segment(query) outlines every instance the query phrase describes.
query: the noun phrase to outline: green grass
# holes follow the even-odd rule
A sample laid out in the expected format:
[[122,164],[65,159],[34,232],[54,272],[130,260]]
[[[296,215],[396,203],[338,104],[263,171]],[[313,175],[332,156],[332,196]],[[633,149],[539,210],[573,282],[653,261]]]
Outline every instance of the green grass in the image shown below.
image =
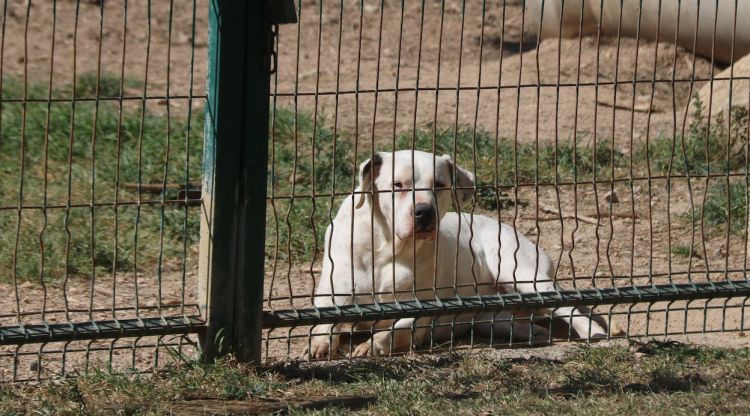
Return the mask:
[[[734,350],[692,346],[672,342],[651,341],[620,347],[584,347],[555,359],[533,358],[503,358],[494,352],[462,353],[316,364],[292,363],[268,367],[248,367],[227,359],[211,364],[192,362],[167,367],[152,375],[100,372],[37,386],[7,385],[0,387],[0,414],[24,413],[107,414],[117,411],[127,414],[167,414],[178,405],[183,410],[199,398],[205,401],[244,400],[247,412],[258,403],[291,403],[349,396],[362,397],[361,406],[354,409],[356,414],[476,414],[484,411],[499,414],[699,414],[744,413],[750,405],[747,387],[750,376],[750,349]],[[337,407],[336,400],[315,411],[319,414],[348,414],[352,409]],[[291,405],[290,414],[302,414],[306,409]]]
[[[181,183],[199,181],[201,176],[203,121],[203,112],[196,112],[190,125],[189,144],[186,140],[188,126],[184,116],[168,119],[163,114],[148,111],[144,115],[138,107],[123,109],[121,116],[114,102],[78,101],[73,112],[70,102],[26,103],[3,102],[0,112],[0,206],[54,207],[47,210],[35,209],[0,211],[0,280],[14,275],[21,279],[57,279],[67,275],[91,275],[97,272],[130,271],[152,267],[160,261],[167,261],[181,256],[185,243],[189,246],[196,242],[199,224],[198,210],[168,205],[163,211],[157,206],[138,205],[89,207],[90,202],[111,204],[115,201],[138,201],[138,191],[124,188],[125,183]],[[17,80],[5,79],[3,87],[3,98],[23,96],[23,87]],[[85,74],[78,82],[76,92],[85,95],[95,91],[96,78]],[[100,95],[119,94],[119,82],[103,76]],[[33,84],[28,87],[28,97],[45,99],[48,94],[45,85]],[[143,201],[176,198],[176,189],[163,195],[142,194]],[[68,86],[52,92],[60,96],[72,88]],[[121,188],[116,193],[116,181]],[[68,204],[79,207],[67,209]]]
[[[125,89],[143,88],[143,82],[135,79],[127,78],[121,80],[118,76],[114,76],[110,74],[104,73],[98,75],[95,73],[91,72],[79,75],[75,87],[75,96],[80,97],[89,98],[97,96],[97,84],[98,86],[98,97],[118,97]],[[58,92],[69,98],[69,92],[64,89]]]
[[[24,210],[20,217],[15,209],[0,210],[0,280],[14,275],[22,279],[54,279],[69,275],[90,276],[95,273],[126,272],[148,268],[180,256],[195,245],[199,226],[198,209],[166,208],[130,205],[89,208],[92,199],[99,203],[138,199],[136,190],[122,188],[124,183],[179,183],[200,181],[204,114],[196,110],[190,124],[189,149],[185,139],[188,126],[183,114],[168,120],[162,111],[141,112],[138,106],[127,106],[120,116],[115,102],[77,101],[74,114],[69,102],[5,102],[0,109],[0,206],[58,206],[45,212],[40,209]],[[339,129],[335,138],[329,121],[280,107],[272,117],[274,136],[268,182],[269,191],[278,198],[267,206],[266,257],[283,262],[306,263],[322,253],[323,234],[342,198],[356,183],[356,168],[369,154],[369,144],[354,151],[352,135]],[[474,207],[483,210],[503,209],[526,202],[513,200],[506,195],[514,184],[525,184],[604,180],[628,177],[627,157],[607,139],[598,140],[595,147],[586,137],[552,144],[517,143],[484,130],[460,125],[457,129],[430,125],[396,135],[396,150],[415,148],[450,155],[462,166],[476,173],[478,189]],[[741,127],[747,120],[747,113],[735,109],[729,130],[718,120],[711,128],[698,116],[683,140],[662,138],[635,146],[634,171],[646,173],[645,154],[649,156],[652,172],[688,172],[692,175],[743,169],[746,138]],[[52,91],[52,97],[95,97],[112,97],[143,83],[106,74],[82,74],[74,85],[62,86]],[[719,228],[731,211],[733,232],[744,228],[742,186],[738,180],[729,191],[713,190],[709,196],[704,216],[708,224]],[[23,98],[24,88],[19,80],[5,79],[3,85],[3,98]],[[45,83],[31,83],[26,87],[28,97],[44,100],[49,94]],[[171,190],[165,195],[143,195],[144,199],[174,198],[177,191]],[[392,151],[393,144],[378,142],[377,151]],[[122,186],[116,196],[115,181]],[[68,204],[84,206],[65,209]]]
[[690,257],[692,252],[693,254],[694,252],[690,245],[676,245],[671,247],[671,253],[680,256],[686,257]]
[[736,234],[741,234],[746,231],[747,219],[747,185],[744,179],[731,179],[728,185],[724,179],[719,179],[711,182],[707,191],[705,204],[695,208],[695,218],[700,219],[702,214],[705,223],[715,228],[713,229],[724,231],[729,225],[729,232]]
[[[310,116],[282,108],[272,115],[273,143],[270,149],[271,161],[268,172],[268,193],[277,196],[294,196],[299,198],[277,199],[267,205],[266,236],[266,253],[269,258],[299,261],[308,261],[323,249],[323,239],[326,228],[342,198],[333,194],[352,192],[356,162],[350,141],[343,137],[334,137],[333,132],[322,119],[316,121]],[[323,195],[313,200],[310,195]],[[277,256],[276,247],[280,250]]]
[[641,164],[641,170],[647,167],[645,161],[648,160],[653,173],[679,175],[704,175],[710,173],[721,173],[744,170],[748,139],[747,133],[748,113],[746,108],[738,106],[733,108],[730,126],[727,128],[723,112],[709,124],[700,99],[695,95],[693,119],[684,136],[680,135],[673,137],[661,135],[647,145],[643,142],[636,150],[635,155]]

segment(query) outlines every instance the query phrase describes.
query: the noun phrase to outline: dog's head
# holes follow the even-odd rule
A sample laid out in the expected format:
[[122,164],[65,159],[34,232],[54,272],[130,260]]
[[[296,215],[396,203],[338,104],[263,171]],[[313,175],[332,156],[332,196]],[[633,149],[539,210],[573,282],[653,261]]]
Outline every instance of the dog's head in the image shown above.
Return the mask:
[[404,240],[412,238],[421,239],[434,239],[437,224],[442,216],[454,205],[460,205],[470,198],[474,184],[474,176],[466,170],[457,166],[449,156],[440,156],[420,151],[403,150],[395,152],[380,152],[360,165],[359,175],[360,179],[356,207],[361,208],[367,198],[371,198],[373,209],[379,210],[389,229],[393,230],[399,239]]

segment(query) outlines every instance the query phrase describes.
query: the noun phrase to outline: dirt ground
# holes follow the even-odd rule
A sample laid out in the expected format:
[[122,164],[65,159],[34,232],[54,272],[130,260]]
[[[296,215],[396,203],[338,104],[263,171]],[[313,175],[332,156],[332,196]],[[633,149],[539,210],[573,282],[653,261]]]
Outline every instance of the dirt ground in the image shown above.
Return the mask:
[[[432,124],[443,126],[469,125],[524,142],[548,143],[577,136],[582,144],[612,137],[627,157],[633,145],[662,134],[674,137],[689,121],[689,99],[717,69],[703,59],[670,44],[630,39],[550,39],[539,42],[524,32],[522,8],[514,1],[489,3],[483,14],[479,2],[446,1],[443,14],[440,1],[408,2],[385,0],[382,14],[379,1],[339,0],[303,0],[299,25],[281,26],[278,41],[278,73],[272,78],[273,104],[319,115],[342,134],[359,141],[360,149],[368,149],[371,143],[389,144],[397,133]],[[698,281],[734,279],[745,276],[747,255],[742,237],[702,234],[679,216],[692,209],[686,180],[672,180],[670,194],[665,179],[620,182],[613,187],[620,198],[610,216],[603,198],[611,185],[519,188],[519,198],[530,202],[528,206],[502,211],[499,215],[538,243],[558,265],[558,278],[563,288],[656,283],[685,282],[689,270]],[[2,74],[47,83],[51,72],[53,85],[71,84],[75,74],[100,71],[146,81],[151,111],[167,105],[164,96],[202,96],[205,84],[208,0],[175,0],[170,20],[169,2],[128,1],[107,1],[105,9],[82,0],[76,24],[76,1],[58,0],[54,23],[51,1],[24,2],[19,0],[8,5],[2,56]],[[746,329],[750,313],[745,299],[658,305],[635,306],[627,315],[628,305],[595,309],[612,320],[613,333],[635,336]],[[179,306],[184,293],[186,303],[195,303],[196,261],[190,260],[184,288],[180,268],[164,272],[161,299],[153,272],[118,277],[116,303],[136,307],[133,294],[138,280],[140,306]],[[269,260],[266,279],[267,309],[307,308],[313,281],[319,278],[320,263],[281,265],[274,270]],[[111,317],[113,278],[102,277],[91,292],[88,278],[77,278],[68,282],[66,298],[84,320],[89,308],[100,309],[101,318]],[[265,346],[268,358],[297,357],[306,344],[305,336],[289,341],[287,335],[304,334],[307,329],[275,330]],[[23,323],[39,323],[43,289],[36,282],[18,286]],[[19,312],[14,295],[0,297],[0,323],[13,326]],[[47,286],[46,310],[64,310],[65,298],[60,282]],[[670,254],[673,246],[692,242],[698,247],[696,259]],[[695,335],[722,345],[747,345],[746,339]],[[188,107],[185,99],[168,100],[176,115]],[[701,201],[706,183],[693,183],[693,201]],[[47,312],[47,322],[64,321],[64,314]],[[0,285],[0,293],[16,293],[8,283]],[[127,89],[127,96],[141,96],[144,91]],[[119,318],[133,313],[134,309],[115,313]]]
[[[71,84],[76,76],[100,73],[145,82],[145,95],[154,109],[164,105],[166,96],[175,97],[168,102],[178,111],[187,108],[187,96],[203,97],[205,93],[205,83],[207,48],[208,0],[144,1],[109,1],[103,8],[88,0],[29,1],[15,0],[7,2],[4,23],[2,71],[4,77],[27,78],[30,82],[45,83],[52,82],[53,88]],[[139,87],[126,89],[125,97],[144,97],[144,90]]]
[[711,63],[671,44],[631,39],[547,39],[537,43],[532,35],[521,36],[529,23],[520,6],[512,5],[504,8],[492,2],[482,14],[481,2],[467,2],[463,10],[459,1],[445,1],[445,12],[441,14],[441,1],[427,1],[423,12],[419,2],[407,2],[402,10],[398,1],[386,1],[383,11],[372,2],[366,2],[361,14],[356,1],[347,0],[340,9],[336,1],[323,2],[323,7],[316,7],[317,2],[304,3],[298,28],[293,25],[281,27],[279,38],[279,71],[273,87],[279,96],[278,105],[297,104],[302,110],[316,109],[332,122],[335,117],[339,129],[353,134],[366,144],[374,138],[379,143],[389,143],[394,133],[431,123],[450,126],[455,123],[473,125],[522,142],[564,140],[576,135],[590,139],[594,133],[601,138],[613,138],[623,146],[646,137],[681,130],[688,99],[712,74]]

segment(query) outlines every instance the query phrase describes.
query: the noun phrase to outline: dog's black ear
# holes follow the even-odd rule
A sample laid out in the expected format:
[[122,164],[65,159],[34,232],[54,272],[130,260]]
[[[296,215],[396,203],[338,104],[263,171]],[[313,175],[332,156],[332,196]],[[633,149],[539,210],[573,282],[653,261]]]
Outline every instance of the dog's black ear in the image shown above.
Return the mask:
[[469,200],[473,194],[475,183],[475,177],[472,173],[456,165],[449,155],[443,155],[444,160],[447,162],[451,179],[451,183],[453,183],[455,177],[456,195],[459,203],[462,204]]
[[359,194],[358,193],[355,207],[359,208],[363,205],[366,198],[369,194],[367,193],[375,191],[374,182],[378,175],[383,162],[382,156],[378,153],[374,153],[372,158],[362,163],[359,169],[359,186],[357,190]]

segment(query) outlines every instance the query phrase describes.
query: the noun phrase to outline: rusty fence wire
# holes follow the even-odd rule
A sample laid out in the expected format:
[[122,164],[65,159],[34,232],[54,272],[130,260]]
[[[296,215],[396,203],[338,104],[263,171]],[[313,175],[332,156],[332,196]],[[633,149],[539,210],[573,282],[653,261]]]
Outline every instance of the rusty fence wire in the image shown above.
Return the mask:
[[32,380],[71,375],[97,367],[147,371],[196,351],[195,328],[201,324],[194,279],[197,267],[204,116],[208,2],[204,0],[135,1],[31,0],[3,0],[0,9],[0,294],[0,382]]
[[[272,77],[265,262],[263,359],[270,361],[294,358],[325,358],[476,347],[526,345],[561,340],[702,334],[748,330],[748,307],[748,108],[750,104],[750,33],[741,20],[749,5],[740,1],[476,0],[304,0],[296,2],[297,23],[279,26],[274,39],[276,71]],[[419,228],[418,204],[422,203],[437,217],[435,238],[429,224]],[[455,204],[468,191],[468,200]]]

